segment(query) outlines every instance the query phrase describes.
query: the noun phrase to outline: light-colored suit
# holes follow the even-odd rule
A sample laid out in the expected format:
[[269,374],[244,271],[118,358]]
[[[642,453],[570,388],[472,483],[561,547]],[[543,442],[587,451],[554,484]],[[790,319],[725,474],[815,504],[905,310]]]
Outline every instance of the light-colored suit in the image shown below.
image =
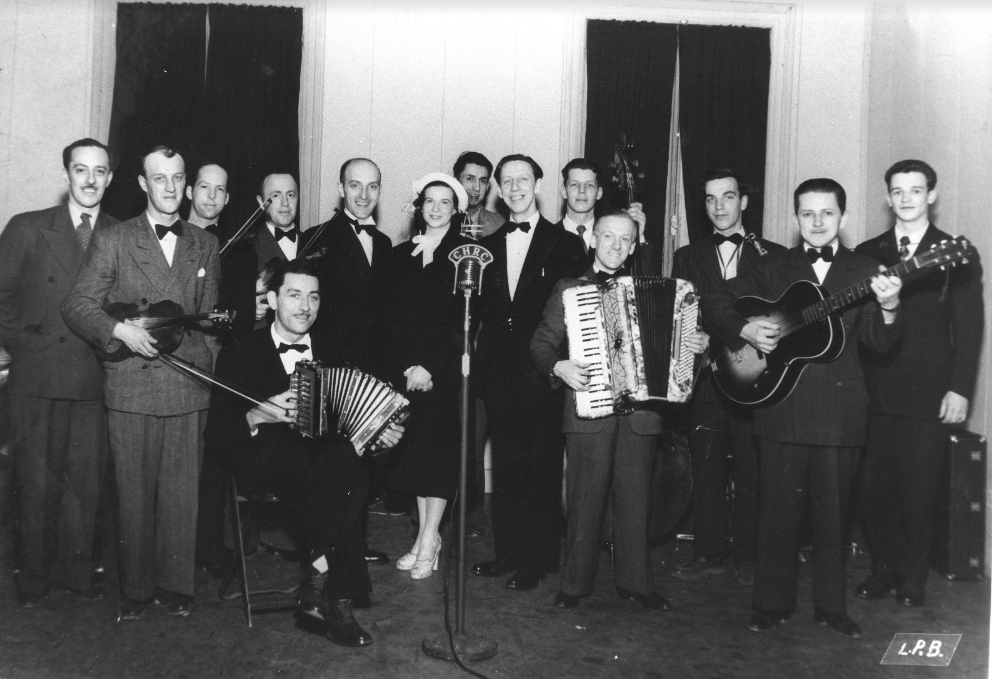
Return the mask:
[[[124,567],[123,592],[130,599],[147,600],[155,593],[155,587],[192,596],[193,590],[194,547],[197,506],[200,424],[209,402],[209,388],[159,361],[134,356],[116,363],[106,362],[105,398],[109,413],[110,447],[115,463],[120,504],[120,520]],[[220,274],[217,238],[183,221],[170,267],[145,214],[95,234],[74,288],[61,307],[67,324],[99,348],[113,352],[121,344],[112,337],[117,321],[103,311],[104,304],[116,302],[133,303],[141,308],[166,299],[178,303],[187,314],[211,312],[217,301]],[[213,337],[190,328],[173,355],[210,372],[217,351]]]

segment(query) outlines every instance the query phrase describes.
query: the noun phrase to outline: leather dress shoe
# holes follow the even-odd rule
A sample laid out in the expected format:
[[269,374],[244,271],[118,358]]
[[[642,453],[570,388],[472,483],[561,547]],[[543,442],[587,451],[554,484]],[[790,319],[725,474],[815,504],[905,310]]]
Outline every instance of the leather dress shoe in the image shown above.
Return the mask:
[[909,586],[905,586],[896,590],[895,597],[896,602],[899,606],[910,607],[923,607],[925,604],[925,596],[922,588]]
[[295,612],[298,617],[304,616],[321,621],[326,621],[326,605],[322,592],[328,576],[328,570],[321,573],[315,568],[308,566],[302,576],[300,585],[297,591]]
[[366,565],[374,565],[372,564],[380,565],[389,563],[389,558],[386,553],[368,549],[366,549],[364,557]]
[[617,591],[620,598],[630,601],[636,601],[642,604],[646,609],[669,611],[672,607],[669,601],[655,591],[645,594],[640,594],[617,587]]
[[89,602],[94,602],[104,600],[106,597],[104,590],[101,586],[95,585],[85,589],[67,588],[69,592],[83,600]]
[[578,606],[580,597],[571,595],[559,590],[554,599],[554,605],[559,608],[566,609],[574,608]]
[[186,618],[190,616],[190,606],[192,597],[182,594],[167,591],[162,589],[158,589],[154,598],[154,603],[163,607],[164,610],[169,616]]
[[339,645],[350,647],[358,647],[368,645],[373,642],[371,635],[360,626],[352,615],[352,601],[348,598],[327,603],[327,610],[328,617],[327,622],[326,635],[329,640]]
[[493,561],[480,562],[473,565],[471,569],[472,574],[487,578],[498,577],[517,571],[517,564],[511,560],[505,559],[491,560]]
[[781,612],[769,611],[762,611],[753,615],[748,625],[749,630],[757,632],[764,632],[776,628],[789,619],[790,614]]
[[855,623],[845,614],[836,614],[827,612],[819,609],[815,609],[814,616],[815,621],[819,624],[829,626],[840,634],[853,639],[858,639],[862,637],[862,631],[859,626]]
[[121,599],[118,609],[118,622],[129,621],[135,621],[140,619],[151,600],[141,601],[128,598]]
[[884,573],[875,573],[866,580],[856,587],[855,593],[857,597],[868,600],[883,598],[895,592],[901,583],[899,578],[892,574]]
[[505,585],[507,588],[522,591],[529,591],[535,589],[540,583],[544,576],[542,575],[533,575],[522,570],[518,570],[506,581]]

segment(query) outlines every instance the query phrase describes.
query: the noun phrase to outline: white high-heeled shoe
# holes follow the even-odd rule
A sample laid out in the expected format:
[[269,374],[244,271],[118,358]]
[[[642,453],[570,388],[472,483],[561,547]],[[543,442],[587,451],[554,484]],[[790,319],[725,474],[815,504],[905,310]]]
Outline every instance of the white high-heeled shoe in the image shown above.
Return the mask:
[[396,569],[403,571],[408,571],[412,569],[417,559],[417,550],[413,550],[399,558],[396,562]]
[[411,570],[411,579],[416,580],[421,580],[431,577],[434,571],[438,571],[438,564],[442,546],[441,540],[439,538],[432,558],[422,559],[417,559],[414,564]]

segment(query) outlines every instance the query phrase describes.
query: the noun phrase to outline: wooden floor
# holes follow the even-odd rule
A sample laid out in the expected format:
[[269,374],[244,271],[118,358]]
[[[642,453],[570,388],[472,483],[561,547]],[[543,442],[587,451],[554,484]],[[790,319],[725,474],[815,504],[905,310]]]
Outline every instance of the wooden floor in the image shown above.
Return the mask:
[[[950,582],[933,573],[927,587],[928,607],[921,609],[901,609],[890,600],[867,602],[849,597],[849,614],[866,632],[861,640],[849,640],[813,622],[808,566],[803,568],[798,611],[777,631],[761,634],[748,631],[750,589],[739,584],[732,572],[689,583],[667,575],[677,555],[674,542],[653,551],[656,583],[674,605],[673,612],[649,612],[616,596],[607,554],[603,552],[595,592],[575,609],[563,612],[551,604],[558,585],[556,576],[548,577],[536,591],[522,593],[505,589],[502,581],[468,576],[468,630],[491,638],[500,645],[497,657],[469,666],[487,677],[537,678],[542,677],[762,677],[899,677],[975,678],[988,676],[990,595],[989,582]],[[296,628],[291,613],[258,614],[253,630],[246,627],[239,602],[219,602],[216,581],[199,572],[193,616],[186,620],[171,619],[152,607],[139,622],[116,624],[116,576],[110,568],[107,601],[85,604],[66,592],[52,592],[36,610],[17,610],[9,567],[0,579],[0,679],[51,677],[145,678],[162,677],[364,677],[435,678],[469,676],[455,665],[425,656],[420,650],[421,640],[443,631],[442,579],[438,576],[417,583],[391,565],[371,567],[375,606],[355,615],[376,641],[364,649],[344,649]],[[879,665],[896,632],[963,634],[949,667],[938,668]],[[409,547],[409,518],[372,515],[369,543],[396,558]],[[250,568],[278,581],[294,582],[297,566],[261,550],[249,559]],[[492,544],[484,538],[470,540],[469,562],[490,556]],[[866,576],[864,557],[848,563],[849,591]],[[5,567],[10,563],[10,528],[6,525],[0,538],[0,556]]]

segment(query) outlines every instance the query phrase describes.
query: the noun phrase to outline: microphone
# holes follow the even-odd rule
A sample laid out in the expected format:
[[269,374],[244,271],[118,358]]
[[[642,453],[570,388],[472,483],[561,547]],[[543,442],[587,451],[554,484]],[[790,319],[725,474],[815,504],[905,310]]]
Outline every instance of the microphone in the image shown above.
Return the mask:
[[460,289],[468,296],[480,290],[483,270],[493,259],[492,254],[486,249],[478,245],[463,245],[452,251],[449,255],[449,259],[456,266],[456,274],[453,291]]

